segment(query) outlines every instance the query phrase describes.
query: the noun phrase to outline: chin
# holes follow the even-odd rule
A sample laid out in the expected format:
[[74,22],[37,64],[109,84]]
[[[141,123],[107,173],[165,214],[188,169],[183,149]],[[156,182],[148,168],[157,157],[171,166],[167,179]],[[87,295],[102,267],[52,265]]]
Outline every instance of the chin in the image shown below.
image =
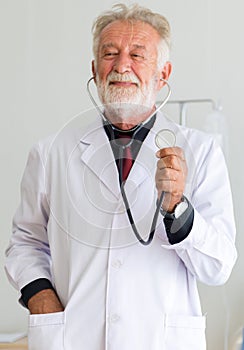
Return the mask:
[[125,122],[130,122],[134,124],[138,124],[145,115],[147,117],[151,112],[153,108],[152,105],[150,107],[142,104],[138,104],[121,102],[114,102],[104,105],[105,109],[105,112],[113,121],[117,123],[127,121]]

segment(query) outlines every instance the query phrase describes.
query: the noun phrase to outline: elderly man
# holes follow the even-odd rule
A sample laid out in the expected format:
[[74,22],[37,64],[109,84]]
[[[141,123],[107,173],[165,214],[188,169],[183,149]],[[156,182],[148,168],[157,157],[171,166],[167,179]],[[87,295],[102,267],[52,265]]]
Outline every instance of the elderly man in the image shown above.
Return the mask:
[[[31,150],[22,182],[22,200],[14,218],[13,233],[7,252],[6,270],[11,282],[21,293],[20,301],[29,309],[29,349],[47,350],[110,350],[205,350],[205,319],[202,315],[196,281],[214,285],[226,283],[236,259],[235,232],[231,194],[227,172],[221,150],[208,135],[177,125],[155,110],[156,95],[164,86],[171,73],[171,64],[169,60],[170,31],[168,21],[162,16],[136,5],[129,7],[119,3],[113,10],[99,16],[94,25],[94,59],[92,69],[99,97],[103,105],[102,113],[94,118],[97,112],[88,113],[75,125],[71,124],[56,135],[40,142]],[[154,136],[162,129],[171,130],[176,137],[176,144],[157,150]],[[159,198],[163,198],[158,219],[155,225],[155,234],[150,245],[140,244],[147,241],[153,217]],[[134,224],[128,216],[128,204],[134,219]],[[140,235],[141,241],[135,235],[135,229]]]

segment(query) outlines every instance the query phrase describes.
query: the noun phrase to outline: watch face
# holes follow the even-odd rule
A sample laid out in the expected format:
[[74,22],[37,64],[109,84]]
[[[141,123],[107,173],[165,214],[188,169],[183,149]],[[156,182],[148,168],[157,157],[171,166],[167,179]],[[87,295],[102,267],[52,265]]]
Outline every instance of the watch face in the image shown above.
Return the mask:
[[174,214],[176,219],[180,217],[186,210],[188,208],[188,204],[187,201],[183,200],[185,201],[180,202],[176,207],[175,212]]

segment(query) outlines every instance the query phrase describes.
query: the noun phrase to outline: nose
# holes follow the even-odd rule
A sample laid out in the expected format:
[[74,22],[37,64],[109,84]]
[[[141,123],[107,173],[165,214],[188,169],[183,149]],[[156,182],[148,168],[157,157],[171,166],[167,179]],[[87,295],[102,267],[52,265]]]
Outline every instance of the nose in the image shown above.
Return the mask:
[[131,60],[130,56],[126,53],[122,53],[122,52],[118,54],[114,63],[114,67],[113,67],[116,72],[121,74],[132,71],[131,70]]

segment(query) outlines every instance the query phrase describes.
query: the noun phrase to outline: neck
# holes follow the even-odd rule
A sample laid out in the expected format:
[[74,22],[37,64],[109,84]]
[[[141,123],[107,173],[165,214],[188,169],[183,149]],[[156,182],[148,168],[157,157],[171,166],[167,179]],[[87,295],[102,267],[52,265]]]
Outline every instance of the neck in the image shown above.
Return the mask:
[[121,130],[129,130],[134,128],[138,125],[144,122],[153,115],[153,114],[156,109],[155,105],[150,111],[149,110],[146,112],[135,116],[128,116],[124,117],[123,113],[110,113],[112,112],[106,109],[105,111],[105,115],[106,117],[109,121],[111,123],[117,128]]

